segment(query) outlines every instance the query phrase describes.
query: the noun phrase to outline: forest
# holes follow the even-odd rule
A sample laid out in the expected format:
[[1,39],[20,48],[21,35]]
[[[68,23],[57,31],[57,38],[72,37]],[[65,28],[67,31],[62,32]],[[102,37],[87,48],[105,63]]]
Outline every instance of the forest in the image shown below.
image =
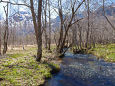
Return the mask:
[[115,86],[115,0],[0,0],[0,86]]

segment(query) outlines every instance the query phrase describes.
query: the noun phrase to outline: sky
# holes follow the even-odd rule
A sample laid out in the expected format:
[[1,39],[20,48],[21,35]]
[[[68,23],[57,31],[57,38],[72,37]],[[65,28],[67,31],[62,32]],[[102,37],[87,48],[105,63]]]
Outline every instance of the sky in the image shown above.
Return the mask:
[[[4,9],[3,6],[6,6],[6,3],[0,3],[0,16],[1,16],[5,18],[5,12],[4,12]],[[24,6],[21,6],[19,7],[19,11],[27,11],[27,10],[30,11],[27,7]],[[12,14],[16,12],[16,9],[18,9],[18,6],[14,6],[12,5],[10,8],[12,8],[13,10],[9,13]],[[51,18],[53,18],[53,19],[56,18],[56,16],[57,14],[56,13],[53,13],[53,15],[51,15]],[[13,2],[13,1],[17,1],[17,0],[10,0],[11,1]],[[19,3],[22,3],[21,0],[18,0],[18,1],[20,1]],[[9,0],[3,0],[3,1],[9,1]],[[52,13],[52,10],[51,13]]]
[[[6,6],[6,3],[0,3],[0,16],[1,14],[3,18],[5,15],[4,9],[3,6]],[[9,10],[9,14],[12,14],[17,11],[18,7],[18,6],[11,5],[10,4],[9,9],[12,9],[12,11]],[[20,8],[19,6],[19,10],[22,11],[26,10],[28,9],[24,6],[23,6]],[[13,2],[15,0],[9,0]],[[2,0],[5,1],[10,1],[8,0]],[[20,3],[22,2],[18,2]],[[20,1],[20,0],[19,0],[19,1]]]
[[[6,6],[6,3],[0,3],[0,16],[5,17],[5,13],[3,7],[4,6]],[[10,14],[13,14],[14,11],[15,14],[16,10],[17,8],[18,10],[18,6],[12,6],[9,8],[13,8],[13,11],[11,11]],[[24,7],[19,7],[19,11],[23,11],[27,10],[27,8],[23,6]],[[55,18],[56,18],[57,14],[55,13],[54,12],[52,16],[50,17]],[[115,4],[115,0],[110,0],[110,2],[114,2]],[[22,3],[21,0],[17,0],[20,2],[18,3]],[[13,2],[14,1],[16,0],[9,0]],[[10,1],[8,0],[2,0],[5,1]],[[52,10],[51,14],[53,12]],[[29,12],[29,9],[28,10]]]

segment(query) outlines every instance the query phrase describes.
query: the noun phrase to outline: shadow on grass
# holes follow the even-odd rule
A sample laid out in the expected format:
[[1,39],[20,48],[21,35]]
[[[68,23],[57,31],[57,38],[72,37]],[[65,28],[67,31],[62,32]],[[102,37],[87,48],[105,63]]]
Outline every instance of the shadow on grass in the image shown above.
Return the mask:
[[5,80],[2,78],[0,78],[0,81]]

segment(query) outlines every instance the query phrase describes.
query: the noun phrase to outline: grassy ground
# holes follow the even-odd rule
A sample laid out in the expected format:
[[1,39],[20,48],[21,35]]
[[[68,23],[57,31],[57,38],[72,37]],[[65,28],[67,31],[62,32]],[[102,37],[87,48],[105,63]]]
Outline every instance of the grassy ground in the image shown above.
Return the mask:
[[24,48],[27,50],[23,50],[19,48],[20,49],[10,50],[8,51],[6,56],[4,56],[0,57],[0,86],[37,86],[43,83],[44,83],[45,78],[50,78],[52,76],[50,72],[51,70],[51,66],[55,67],[55,68],[59,69],[59,65],[54,62],[54,60],[47,61],[52,58],[53,60],[53,54],[51,53],[49,53],[44,50],[43,51],[43,55],[42,62],[36,62],[35,59],[34,55],[36,55],[36,47],[32,46],[34,47],[30,46],[32,47],[28,47]]
[[89,53],[91,53],[99,57],[102,57],[103,58],[107,61],[111,62],[115,62],[115,44],[108,44],[106,45],[96,45],[96,48],[94,48],[90,50],[89,49]]

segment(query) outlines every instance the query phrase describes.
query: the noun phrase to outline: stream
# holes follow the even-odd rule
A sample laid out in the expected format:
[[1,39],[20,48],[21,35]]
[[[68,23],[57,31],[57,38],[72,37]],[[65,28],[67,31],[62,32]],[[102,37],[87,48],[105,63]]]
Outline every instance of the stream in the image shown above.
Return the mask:
[[60,72],[52,77],[45,85],[46,86],[115,86],[115,63],[112,63],[106,62],[102,59],[97,59],[97,57],[90,54],[74,54],[67,52],[66,51],[65,56],[62,60],[62,62],[60,66],[61,68]]

